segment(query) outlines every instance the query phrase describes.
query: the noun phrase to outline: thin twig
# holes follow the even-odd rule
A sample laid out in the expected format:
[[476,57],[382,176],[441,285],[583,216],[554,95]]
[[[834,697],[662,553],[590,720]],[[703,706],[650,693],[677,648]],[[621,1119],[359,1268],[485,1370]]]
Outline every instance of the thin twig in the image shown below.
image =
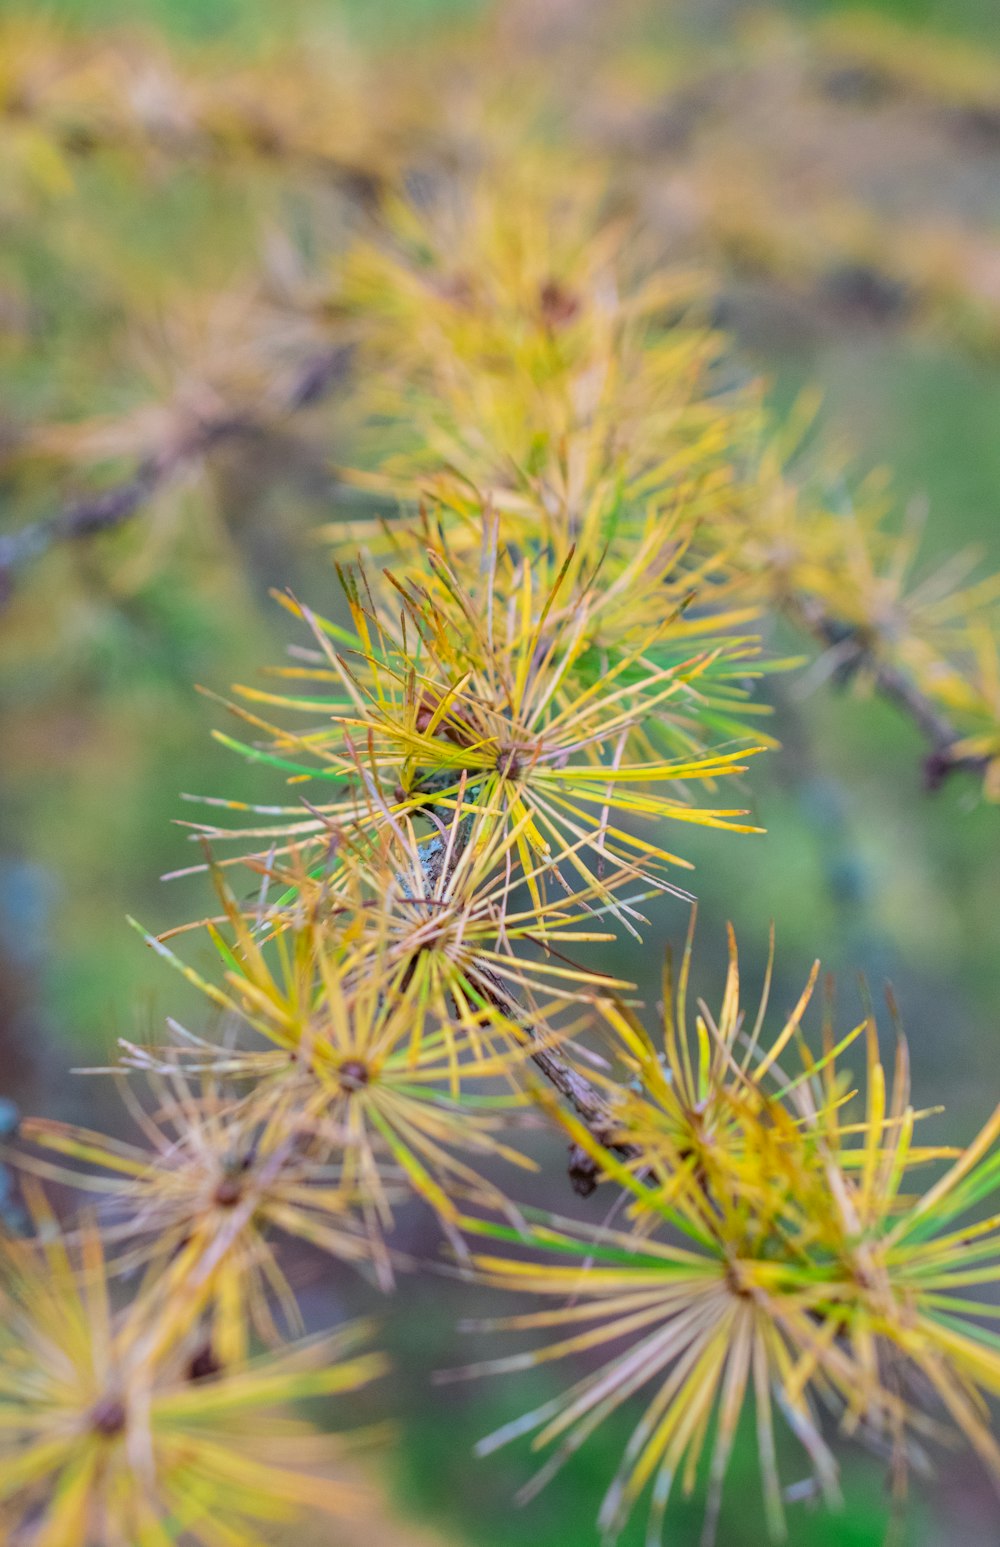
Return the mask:
[[[598,1143],[626,1159],[641,1153],[635,1147],[612,1142],[610,1137],[616,1126],[609,1101],[584,1075],[570,1064],[552,1047],[539,1044],[531,1054],[533,1063],[571,1107]],[[494,974],[487,968],[479,967],[480,979],[491,985],[485,990],[494,1006],[521,1031],[530,1043],[537,1043],[537,1035],[529,1015]],[[601,1178],[600,1165],[576,1143],[570,1146],[569,1175],[572,1187],[578,1195],[586,1197],[594,1191]]]
[[981,775],[986,766],[986,758],[959,753],[955,750],[963,738],[946,714],[925,694],[904,668],[881,658],[868,646],[859,630],[828,615],[813,599],[799,597],[787,610],[796,621],[824,645],[841,653],[839,674],[845,679],[862,670],[870,677],[879,695],[902,711],[930,744],[923,765],[925,787],[932,792],[940,788],[951,774],[962,770]]
[[[484,963],[480,963],[476,972],[483,993],[500,1013],[520,1030],[530,1045],[536,1044],[531,1056],[535,1065],[575,1112],[597,1141],[626,1159],[639,1152],[631,1147],[608,1143],[615,1124],[609,1102],[586,1077],[571,1065],[552,1047],[540,1043],[530,1014],[516,999],[506,984]],[[472,831],[470,818],[457,812],[453,820],[458,823],[455,843],[450,843],[445,833],[439,834],[420,850],[420,862],[429,892],[439,884],[445,863],[452,871],[468,842]],[[600,1181],[600,1166],[578,1144],[570,1145],[569,1175],[572,1188],[581,1196],[589,1196]]]
[[[16,573],[58,543],[81,541],[124,525],[156,491],[176,479],[188,465],[227,442],[259,434],[271,417],[251,408],[206,419],[167,450],[148,456],[127,479],[9,534],[0,535],[0,605],[9,597]],[[298,412],[320,402],[345,379],[353,352],[350,345],[338,344],[309,359],[294,379],[277,410],[277,418]]]

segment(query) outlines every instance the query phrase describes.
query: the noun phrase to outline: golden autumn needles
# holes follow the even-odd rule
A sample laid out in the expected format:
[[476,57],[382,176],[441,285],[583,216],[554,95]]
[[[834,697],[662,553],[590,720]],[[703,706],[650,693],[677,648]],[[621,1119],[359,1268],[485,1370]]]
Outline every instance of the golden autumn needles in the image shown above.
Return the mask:
[[[649,901],[690,902],[689,828],[715,829],[720,844],[756,841],[751,759],[770,747],[761,678],[796,665],[770,649],[772,616],[789,616],[822,641],[824,669],[904,701],[931,736],[940,772],[964,762],[998,785],[997,582],[948,564],[929,575],[874,484],[845,500],[820,457],[808,466],[806,404],[780,435],[705,309],[712,276],[663,263],[603,160],[545,140],[529,113],[513,121],[501,152],[492,107],[471,112],[469,151],[413,179],[402,98],[382,133],[346,77],[369,202],[329,274],[287,277],[280,304],[191,302],[187,329],[203,346],[166,411],[35,435],[35,454],[141,451],[148,425],[168,427],[141,467],[135,502],[221,439],[279,423],[316,400],[315,376],[275,386],[264,367],[287,343],[278,320],[348,358],[357,465],[338,474],[372,514],[324,532],[341,559],[321,604],[279,593],[298,633],[284,663],[223,699],[240,733],[219,733],[262,780],[255,800],[203,797],[216,818],[191,825],[217,896],[209,915],[145,940],[206,999],[209,1023],[145,1045],[129,1040],[114,1074],[134,1129],[127,1139],[48,1119],[26,1120],[11,1153],[23,1176],[32,1229],[0,1243],[0,1492],[18,1547],[255,1547],[268,1521],[358,1506],[337,1475],[338,1453],[284,1407],[314,1397],[353,1427],[351,1395],[384,1371],[365,1324],[310,1339],[296,1268],[309,1253],[387,1293],[415,1263],[396,1233],[404,1209],[420,1209],[453,1274],[535,1300],[489,1327],[553,1340],[473,1367],[485,1374],[580,1359],[566,1387],[483,1442],[482,1451],[527,1434],[546,1457],[527,1498],[622,1410],[632,1425],[597,1522],[610,1544],[648,1494],[650,1547],[665,1538],[674,1494],[705,1491],[705,1544],[714,1540],[740,1422],[751,1414],[769,1532],[786,1532],[778,1431],[783,1424],[804,1453],[817,1494],[838,1503],[838,1433],[857,1435],[888,1456],[897,1497],[940,1442],[962,1439],[1000,1476],[989,1402],[1000,1393],[1000,1349],[989,1292],[1000,1268],[1000,1114],[964,1150],[921,1140],[902,1034],[886,1059],[874,1021],[806,1034],[818,967],[787,1013],[746,1012],[734,939],[718,1004],[691,1003],[691,943],[664,975],[659,1026],[606,948],[645,929]],[[261,161],[344,182],[335,110],[301,116],[293,70],[260,108],[252,70],[221,105],[181,75],[162,80],[171,131],[129,103],[94,120],[91,93],[120,80],[124,57],[112,49],[64,76],[65,100],[89,127],[95,157],[124,135],[131,162]],[[512,1180],[539,1167],[536,1128],[571,1143],[570,1173],[580,1193],[601,1186],[611,1217],[603,1230],[520,1206]],[[14,112],[19,199],[73,160],[43,79]],[[0,74],[30,84],[31,39]],[[51,151],[32,163],[31,124]],[[41,1187],[60,1188],[57,1219]]]
[[382,1357],[361,1351],[369,1330],[360,1325],[229,1369],[207,1356],[196,1320],[182,1337],[166,1335],[142,1297],[123,1313],[115,1308],[98,1233],[89,1225],[70,1246],[53,1233],[54,1220],[36,1198],[39,1241],[3,1242],[0,1259],[0,1500],[14,1503],[33,1527],[29,1540],[52,1547],[88,1547],[94,1540],[112,1547],[164,1547],[182,1532],[200,1547],[253,1547],[261,1524],[313,1509],[337,1516],[358,1508],[356,1491],[319,1470],[336,1460],[337,1446],[280,1409],[303,1398],[335,1397],[363,1386],[384,1372]]
[[[634,816],[749,831],[742,808],[695,807],[683,791],[745,770],[746,751],[704,747],[715,711],[733,706],[726,679],[752,677],[757,642],[721,640],[692,652],[686,629],[671,614],[623,643],[594,643],[588,627],[600,604],[600,574],[575,594],[564,593],[565,569],[543,590],[534,564],[494,548],[475,584],[468,585],[443,554],[427,553],[432,580],[385,575],[380,606],[364,573],[342,575],[355,632],[306,613],[317,647],[313,664],[284,668],[281,675],[314,685],[308,697],[243,688],[242,700],[310,716],[305,730],[283,730],[236,704],[235,713],[268,740],[241,745],[245,756],[339,792],[334,802],[318,794],[306,814],[291,806],[284,823],[246,829],[236,837],[273,839],[283,852],[290,840],[320,842],[347,827],[379,828],[404,814],[446,820],[460,808],[470,830],[463,840],[476,852],[499,829],[510,841],[535,908],[554,879],[567,892],[582,885],[616,909],[602,872],[608,867],[646,882],[682,859],[635,829]],[[686,741],[682,754],[664,758],[656,746],[659,733]],[[199,831],[213,841],[231,834],[203,824]]]
[[[526,1237],[480,1219],[467,1226],[517,1248],[507,1256],[476,1254],[475,1264],[488,1285],[541,1298],[543,1308],[476,1324],[479,1331],[556,1332],[556,1341],[452,1373],[451,1377],[511,1372],[586,1353],[587,1371],[556,1396],[481,1443],[483,1453],[525,1434],[550,1457],[524,1492],[529,1498],[624,1405],[636,1416],[619,1470],[610,1483],[599,1518],[604,1540],[614,1542],[644,1492],[650,1492],[648,1542],[660,1543],[671,1493],[708,1488],[703,1542],[713,1543],[736,1432],[745,1408],[753,1410],[769,1529],[777,1539],[787,1531],[774,1428],[779,1418],[804,1449],[817,1489],[834,1505],[839,1493],[832,1429],[856,1434],[888,1453],[900,1497],[910,1468],[927,1469],[928,1452],[957,1432],[980,1454],[1000,1484],[1000,1455],[987,1404],[1000,1390],[1000,1342],[993,1328],[998,1308],[978,1292],[995,1283],[1000,1260],[998,1111],[966,1150],[916,1143],[905,1042],[898,1038],[890,1076],[882,1064],[872,1019],[813,1053],[799,1030],[804,1000],[770,1040],[762,1036],[765,1007],[753,1025],[743,1016],[735,954],[720,1014],[700,1005],[691,1028],[686,1024],[685,971],[667,1003],[662,1050],[631,1016],[613,1015],[610,1028],[634,1077],[610,1099],[614,1116],[601,1145],[578,1117],[544,1102],[625,1197],[625,1225],[593,1230],[559,1219],[530,1229],[531,1258],[522,1255]],[[845,1049],[861,1037],[868,1050],[863,1105],[839,1063]],[[919,1174],[933,1164],[939,1175],[929,1184]]]

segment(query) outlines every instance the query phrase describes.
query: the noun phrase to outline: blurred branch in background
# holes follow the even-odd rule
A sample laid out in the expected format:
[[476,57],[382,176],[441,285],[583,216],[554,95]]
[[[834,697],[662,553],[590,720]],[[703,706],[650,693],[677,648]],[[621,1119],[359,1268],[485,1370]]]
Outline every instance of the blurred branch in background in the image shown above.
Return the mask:
[[76,502],[60,512],[33,523],[11,534],[0,534],[0,603],[9,596],[17,571],[43,554],[56,543],[80,541],[113,530],[134,517],[151,495],[183,473],[187,466],[229,442],[259,435],[265,426],[269,432],[300,410],[314,406],[346,379],[352,353],[350,345],[335,346],[308,361],[268,415],[263,405],[202,422],[162,452],[145,461],[132,476],[117,485]]
[[[562,153],[616,166],[610,211],[637,210],[649,256],[681,273],[700,269],[709,304],[739,324],[762,280],[828,327],[956,328],[967,343],[973,315],[1000,337],[1000,290],[992,303],[987,266],[946,262],[940,244],[977,251],[989,228],[976,197],[1000,156],[992,106],[1000,99],[996,61],[962,44],[929,45],[886,23],[792,25],[778,14],[708,35],[686,26],[683,5],[651,26],[641,4],[624,9],[643,28],[611,37],[600,7],[569,4],[536,15],[517,7],[421,49],[419,67],[391,50],[365,53],[339,34],[313,47],[299,38],[241,62],[169,52],[152,38],[83,37],[13,17],[5,24],[5,135],[15,173],[5,215],[17,238],[48,200],[50,241],[59,260],[73,266],[83,211],[73,211],[96,164],[174,180],[183,169],[208,188],[255,188],[261,209],[242,223],[271,276],[242,318],[234,313],[205,361],[183,351],[207,342],[195,313],[173,341],[176,403],[98,419],[34,425],[13,433],[7,460],[13,494],[23,473],[35,499],[46,460],[82,470],[97,457],[137,452],[132,470],[115,483],[0,536],[0,598],[30,561],[54,547],[125,527],[143,506],[221,449],[260,436],[325,398],[347,371],[355,340],[311,349],[304,361],[277,372],[270,357],[345,322],[343,259],[367,238],[409,266],[415,295],[461,314],[476,304],[477,275],[451,251],[409,247],[413,217],[448,226],[447,209],[480,176],[523,154],[536,123],[552,119]],[[826,494],[819,489],[760,548],[760,572],[784,566],[787,609],[836,659],[839,677],[861,677],[909,716],[931,743],[925,773],[930,789],[955,769],[984,774],[988,794],[999,784],[1000,704],[987,655],[952,631],[953,655],[915,664],[903,632],[917,626],[904,595],[883,601],[892,586],[889,527],[863,510],[843,546],[872,543],[868,574],[849,566],[848,582],[868,581],[867,613],[844,612],[809,587]],[[380,414],[378,376],[397,319],[385,317],[382,345],[365,337],[358,397]],[[126,344],[143,320],[133,307],[128,251],[104,255],[123,283],[116,327]],[[951,177],[953,143],[974,134],[978,148],[961,191]],[[276,276],[286,310],[273,318],[260,306]],[[919,212],[930,234],[919,242],[905,223]],[[788,567],[788,542],[799,543],[801,563]],[[593,89],[575,90],[582,69]]]
[[907,717],[928,742],[930,749],[923,764],[926,789],[937,791],[951,774],[964,771],[981,777],[989,764],[987,756],[963,751],[964,737],[933,700],[902,667],[879,658],[866,644],[862,634],[844,622],[826,615],[811,598],[797,598],[791,609],[802,625],[827,650],[835,677],[846,686],[856,672],[869,674],[877,693]]

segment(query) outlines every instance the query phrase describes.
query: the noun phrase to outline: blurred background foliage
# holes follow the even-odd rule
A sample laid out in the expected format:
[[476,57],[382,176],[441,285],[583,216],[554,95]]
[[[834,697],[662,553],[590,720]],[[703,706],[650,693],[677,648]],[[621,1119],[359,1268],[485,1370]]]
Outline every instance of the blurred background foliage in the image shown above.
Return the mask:
[[[328,283],[336,255],[364,221],[374,179],[402,155],[413,180],[443,124],[457,147],[477,71],[498,100],[547,93],[560,127],[613,155],[666,261],[705,264],[740,367],[765,376],[779,418],[807,384],[822,394],[816,435],[846,450],[856,477],[888,467],[900,511],[925,511],[928,567],[971,544],[1000,564],[1000,16],[994,0],[887,0],[860,13],[827,0],[783,4],[484,3],[469,0],[86,0],[0,3],[0,539],[131,472],[149,453],[279,381],[294,398],[302,369],[339,339]],[[0,1094],[53,1114],[92,1113],[102,1094],[60,1073],[68,1063],[103,1061],[119,1034],[137,1038],[192,1006],[122,921],[128,911],[156,930],[203,911],[203,881],[156,879],[187,862],[179,791],[273,799],[270,778],[236,761],[209,738],[221,715],[191,684],[224,690],[279,654],[290,631],[267,591],[287,586],[317,607],[329,606],[333,573],[314,529],[355,512],[337,477],[357,434],[347,388],[188,457],[115,532],[52,547],[11,577],[0,623]],[[724,920],[734,920],[751,980],[762,968],[770,920],[778,932],[778,1006],[790,1002],[818,952],[853,1009],[858,980],[894,983],[913,1049],[917,1097],[948,1104],[952,1133],[968,1136],[996,1102],[1000,814],[963,775],[926,794],[918,734],[891,707],[838,690],[815,665],[771,688],[782,751],[756,765],[746,795],[769,835],[736,841],[693,829],[702,988],[720,982]],[[393,1479],[403,1514],[427,1514],[451,1540],[494,1547],[585,1544],[620,1435],[598,1439],[522,1517],[511,1509],[525,1456],[471,1460],[470,1441],[524,1408],[535,1391],[477,1386],[428,1396],[428,1371],[467,1358],[452,1329],[471,1296],[414,1280],[387,1317],[403,1431]],[[84,102],[57,122],[59,155],[8,84],[40,69],[40,100],[58,99],[44,61],[97,55],[113,35],[135,65],[134,98],[162,133],[151,151],[127,142],[112,103]],[[961,1458],[912,1515],[912,1543],[974,1547],[998,1540],[996,1500]],[[791,1528],[798,1547],[879,1543],[886,1520],[879,1465],[848,1457],[846,1516],[829,1519],[802,1506]],[[171,148],[168,81],[192,81],[216,151]],[[725,1547],[761,1540],[749,1445],[719,1535]],[[676,900],[660,908],[651,937],[682,938],[686,911]],[[353,1306],[360,1290],[326,1273],[309,1293]],[[614,970],[648,978],[654,949],[621,949]],[[316,158],[309,125],[339,134],[337,159]],[[563,1167],[553,1164],[543,1199],[568,1211]],[[698,1539],[698,1503],[674,1525],[677,1543]],[[280,142],[286,124],[301,127],[299,149]],[[263,104],[255,144],[245,126]]]

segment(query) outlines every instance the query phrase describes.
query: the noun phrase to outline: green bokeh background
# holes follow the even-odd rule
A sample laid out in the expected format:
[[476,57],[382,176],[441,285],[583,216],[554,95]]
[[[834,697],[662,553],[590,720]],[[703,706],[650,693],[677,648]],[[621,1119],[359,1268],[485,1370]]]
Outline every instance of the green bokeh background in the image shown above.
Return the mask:
[[[268,779],[236,764],[208,738],[218,713],[190,687],[196,680],[221,690],[280,653],[285,620],[266,600],[266,586],[294,580],[306,597],[322,605],[331,583],[302,552],[281,568],[281,532],[296,530],[295,492],[256,511],[261,548],[247,573],[229,563],[220,533],[197,522],[135,594],[72,616],[72,648],[60,648],[60,568],[82,560],[55,553],[28,576],[17,606],[41,640],[36,653],[5,655],[0,616],[0,916],[20,980],[15,1013],[40,1038],[31,1097],[51,1111],[99,1110],[104,1098],[68,1085],[62,1066],[109,1057],[116,1037],[153,1035],[166,1013],[194,1017],[197,1008],[122,922],[127,911],[158,929],[200,910],[201,882],[160,884],[155,877],[187,859],[176,826],[179,790],[273,795]],[[779,940],[778,1004],[791,998],[817,952],[841,980],[845,1017],[857,1004],[856,976],[893,981],[913,1047],[918,1101],[947,1101],[952,1132],[967,1138],[997,1101],[1000,815],[957,779],[932,799],[921,790],[919,737],[886,706],[786,684],[777,701],[778,728],[788,751],[755,771],[749,794],[769,835],[759,840],[695,834],[696,886],[701,902],[699,984],[713,997],[727,917],[735,923],[753,984],[773,918]],[[819,337],[764,352],[756,339],[750,363],[768,375],[779,412],[806,380],[824,389],[823,431],[852,447],[858,467],[890,466],[902,501],[925,496],[930,510],[928,552],[945,555],[971,542],[1000,566],[1000,362],[974,359],[945,340],[880,330],[867,339]],[[393,1389],[403,1416],[393,1482],[407,1509],[442,1521],[472,1547],[588,1547],[599,1497],[626,1431],[602,1433],[524,1515],[509,1502],[528,1468],[523,1449],[476,1463],[470,1440],[560,1388],[560,1372],[536,1372],[530,1379],[429,1392],[427,1371],[465,1358],[451,1328],[468,1306],[457,1293],[420,1281],[407,1285],[385,1328],[400,1370]],[[92,28],[144,19],[185,40],[270,35],[297,16],[334,10],[363,36],[390,41],[480,9],[474,0],[371,0],[334,7],[300,1],[277,10],[262,0],[51,0],[45,10]],[[239,247],[244,210],[199,206],[199,188],[178,178],[140,210],[116,198],[92,173],[110,223],[103,240],[131,242],[151,284],[189,264],[223,276]],[[74,351],[92,347],[93,297],[105,304],[99,275],[90,294],[51,296],[44,349],[10,374],[17,413],[39,413],[72,382]],[[961,1459],[911,1513],[907,1539],[918,1547],[987,1547],[1000,1533],[975,1472]],[[834,1519],[800,1506],[791,1513],[793,1547],[876,1547],[887,1512],[879,1466],[846,1456],[847,1512]],[[913,25],[972,36],[1000,54],[1000,9],[994,0],[892,0],[869,6]],[[756,1547],[763,1539],[752,1443],[738,1448],[719,1547]],[[8,499],[0,489],[0,529],[46,511],[48,492],[42,484]],[[42,241],[17,259],[35,291],[58,285]],[[698,1504],[677,1509],[670,1542],[684,1547],[699,1540]],[[657,922],[677,942],[687,919],[677,904]],[[829,0],[785,6],[800,16],[843,9]],[[357,1286],[337,1284],[335,1295],[358,1307]],[[986,217],[1000,231],[1000,188]],[[621,1547],[639,1547],[644,1535],[637,1522]],[[627,972],[643,965],[627,951],[615,963]],[[114,389],[128,402],[127,372]],[[740,7],[717,5],[720,22]],[[0,0],[0,15],[24,7]]]

